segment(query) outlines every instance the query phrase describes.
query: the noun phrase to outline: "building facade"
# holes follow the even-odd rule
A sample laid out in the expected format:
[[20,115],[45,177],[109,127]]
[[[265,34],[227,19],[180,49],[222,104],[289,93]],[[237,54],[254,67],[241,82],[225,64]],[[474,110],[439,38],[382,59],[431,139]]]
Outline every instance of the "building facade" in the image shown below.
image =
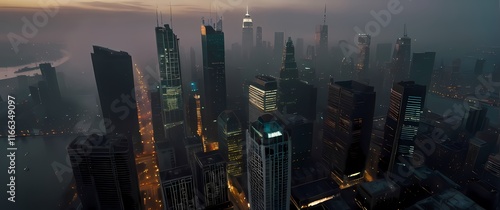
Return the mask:
[[248,173],[247,175],[249,208],[257,210],[271,209],[280,210],[286,210],[290,209],[291,182],[291,140],[288,136],[287,132],[282,128],[273,116],[269,114],[265,114],[252,123],[247,133],[247,161]]

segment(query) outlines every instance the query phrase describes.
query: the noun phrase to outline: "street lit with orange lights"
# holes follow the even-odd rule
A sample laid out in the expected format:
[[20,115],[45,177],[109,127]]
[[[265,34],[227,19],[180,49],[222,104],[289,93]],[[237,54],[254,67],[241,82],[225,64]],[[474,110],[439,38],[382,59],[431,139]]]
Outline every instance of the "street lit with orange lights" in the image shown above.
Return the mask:
[[135,91],[141,139],[143,150],[142,154],[136,155],[136,165],[137,163],[139,181],[140,185],[141,197],[143,201],[144,209],[151,210],[162,209],[162,203],[159,178],[159,172],[155,150],[155,142],[153,136],[153,131],[151,117],[152,117],[151,110],[148,86],[145,80],[147,80],[135,64],[135,73],[136,82],[135,80],[136,91]]

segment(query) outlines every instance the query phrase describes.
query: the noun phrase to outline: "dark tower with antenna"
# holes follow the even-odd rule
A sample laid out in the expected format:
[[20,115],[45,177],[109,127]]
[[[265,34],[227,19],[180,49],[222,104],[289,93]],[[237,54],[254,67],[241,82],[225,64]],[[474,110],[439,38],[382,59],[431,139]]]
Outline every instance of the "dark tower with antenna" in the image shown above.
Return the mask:
[[[172,13],[170,7],[170,24],[165,24],[163,27],[158,25],[158,19],[157,22],[157,27],[155,27],[158,58],[160,73],[160,83],[159,92],[161,100],[163,128],[165,129],[165,136],[167,141],[176,141],[183,138],[179,135],[184,133],[184,106],[182,92],[182,82],[180,62],[178,39],[172,28]],[[158,138],[157,141],[161,141]]]
[[412,38],[408,37],[406,25],[405,23],[404,28],[404,36],[397,39],[393,54],[391,72],[391,77],[394,82],[399,82],[405,80],[409,77],[410,64],[411,54],[411,39]]
[[316,50],[316,55],[319,56],[326,56],[328,53],[328,25],[326,25],[326,6],[325,4],[324,11],[323,20],[323,24],[316,27],[315,40]]
[[203,64],[203,80],[202,97],[201,97],[204,109],[202,109],[203,139],[209,143],[213,143],[217,141],[217,118],[222,111],[226,110],[226,89],[225,66],[225,58],[224,35],[222,28],[222,17],[217,23],[217,27],[214,28],[212,25],[206,24],[201,25],[201,35]]

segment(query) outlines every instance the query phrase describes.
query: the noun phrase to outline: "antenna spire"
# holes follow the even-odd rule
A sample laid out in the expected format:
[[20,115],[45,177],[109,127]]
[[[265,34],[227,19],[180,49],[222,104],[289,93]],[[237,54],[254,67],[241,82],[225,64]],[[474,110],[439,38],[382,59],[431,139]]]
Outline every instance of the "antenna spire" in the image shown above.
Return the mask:
[[160,10],[160,22],[162,26],[163,24],[162,12]]
[[326,5],[325,3],[324,12],[324,19],[323,23],[325,23],[322,25],[326,25]]
[[404,26],[404,37],[407,37],[407,28],[405,23]]
[[249,14],[248,4],[246,7],[246,15],[250,15]]
[[173,21],[172,18],[173,20],[172,15],[172,5],[170,0],[170,25],[172,29],[173,27]]
[[159,27],[159,23],[158,12],[158,6],[156,9],[156,19],[157,27]]

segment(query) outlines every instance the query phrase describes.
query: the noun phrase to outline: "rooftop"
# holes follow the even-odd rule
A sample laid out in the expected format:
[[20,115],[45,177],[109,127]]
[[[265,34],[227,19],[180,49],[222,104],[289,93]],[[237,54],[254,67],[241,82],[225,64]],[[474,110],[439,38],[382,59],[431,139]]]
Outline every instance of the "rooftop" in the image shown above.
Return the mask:
[[192,174],[190,167],[187,165],[183,166],[182,166],[166,170],[162,171],[160,171],[160,177],[162,182],[173,180],[181,178],[188,176],[191,176]]
[[418,210],[423,209],[421,210],[432,209],[464,209],[462,210],[469,209],[484,209],[469,198],[464,195],[458,191],[454,189],[450,189],[440,193],[432,196],[418,202],[414,205],[409,208],[411,210]]
[[206,166],[219,163],[225,163],[225,161],[223,157],[220,153],[219,151],[215,150],[216,151],[205,152],[201,151],[201,152],[196,153],[196,158],[199,163],[203,166]]
[[325,178],[318,180],[300,185],[296,186],[291,189],[291,195],[294,201],[300,205],[305,205],[325,198],[338,196],[340,192],[339,186],[332,180]]

